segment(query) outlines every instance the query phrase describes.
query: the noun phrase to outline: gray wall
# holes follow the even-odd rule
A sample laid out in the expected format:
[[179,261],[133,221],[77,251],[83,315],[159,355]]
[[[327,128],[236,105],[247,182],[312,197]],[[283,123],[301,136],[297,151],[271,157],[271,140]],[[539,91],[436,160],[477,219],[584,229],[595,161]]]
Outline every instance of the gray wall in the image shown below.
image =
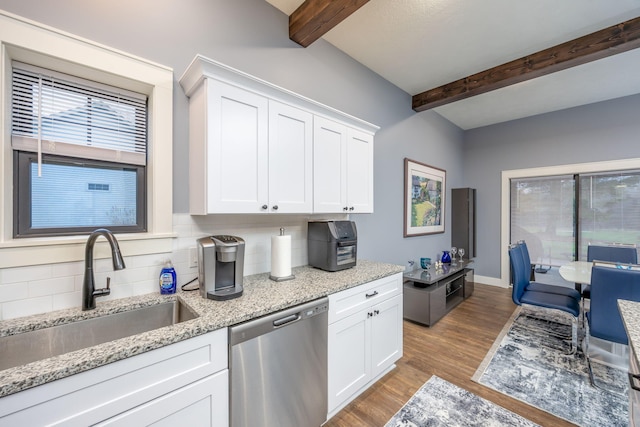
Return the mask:
[[[447,170],[448,188],[463,186],[461,170],[463,132],[433,112],[415,114],[410,107],[410,96],[321,39],[306,50],[288,39],[288,17],[262,0],[90,0],[0,0],[0,8],[13,13],[174,68],[174,187],[173,212],[186,213],[188,204],[188,102],[177,81],[193,58],[198,53],[380,126],[375,142],[375,214],[355,216],[360,238],[359,257],[403,264],[408,260],[431,255],[450,246],[450,233],[404,239],[402,235],[403,203],[403,158],[407,157]],[[447,207],[446,221],[451,217]]]
[[619,99],[588,105],[467,131],[464,136],[464,172],[463,181],[477,190],[477,248],[478,255],[475,265],[476,274],[496,278],[500,278],[501,171],[506,170],[631,158],[640,158],[640,144],[637,139],[640,134],[640,122],[638,114],[640,110],[640,94]]

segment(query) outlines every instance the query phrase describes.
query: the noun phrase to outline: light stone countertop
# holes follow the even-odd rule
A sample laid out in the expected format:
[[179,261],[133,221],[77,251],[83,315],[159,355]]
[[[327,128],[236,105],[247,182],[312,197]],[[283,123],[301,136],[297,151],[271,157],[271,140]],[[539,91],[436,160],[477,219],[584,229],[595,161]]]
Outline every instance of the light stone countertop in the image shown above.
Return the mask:
[[639,367],[640,365],[638,357],[640,354],[640,302],[624,300],[618,300],[618,306],[620,311],[624,326],[626,330],[630,347],[632,348],[636,358]]
[[195,319],[53,357],[0,371],[0,397],[17,392],[171,344],[316,299],[381,278],[405,271],[403,266],[358,259],[356,267],[336,272],[327,272],[307,266],[292,268],[295,279],[281,282],[269,280],[269,273],[265,273],[244,277],[244,291],[241,297],[226,301],[215,301],[202,298],[198,291],[187,292],[179,291],[174,295],[162,295],[155,293],[116,300],[104,301],[97,299],[97,309],[83,312],[80,307],[37,315],[0,321],[0,337],[33,330],[134,309],[179,299],[186,303],[199,317]]

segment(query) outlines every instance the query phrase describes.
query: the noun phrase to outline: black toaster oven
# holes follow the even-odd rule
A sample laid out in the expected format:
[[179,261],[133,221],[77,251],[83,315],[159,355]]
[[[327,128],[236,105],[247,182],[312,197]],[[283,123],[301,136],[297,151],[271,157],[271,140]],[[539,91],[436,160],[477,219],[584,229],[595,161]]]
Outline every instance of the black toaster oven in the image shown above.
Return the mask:
[[324,270],[333,272],[350,268],[356,265],[357,257],[357,232],[355,222],[351,221],[324,220],[320,221],[308,221],[308,261],[310,266]]

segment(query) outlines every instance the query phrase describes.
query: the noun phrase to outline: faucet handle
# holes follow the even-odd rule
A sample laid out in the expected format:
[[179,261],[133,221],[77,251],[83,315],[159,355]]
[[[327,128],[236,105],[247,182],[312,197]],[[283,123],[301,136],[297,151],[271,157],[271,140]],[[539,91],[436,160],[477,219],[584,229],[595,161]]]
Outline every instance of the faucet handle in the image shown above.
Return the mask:
[[110,277],[107,277],[107,283],[106,288],[96,289],[94,290],[93,295],[94,297],[109,295],[110,293]]

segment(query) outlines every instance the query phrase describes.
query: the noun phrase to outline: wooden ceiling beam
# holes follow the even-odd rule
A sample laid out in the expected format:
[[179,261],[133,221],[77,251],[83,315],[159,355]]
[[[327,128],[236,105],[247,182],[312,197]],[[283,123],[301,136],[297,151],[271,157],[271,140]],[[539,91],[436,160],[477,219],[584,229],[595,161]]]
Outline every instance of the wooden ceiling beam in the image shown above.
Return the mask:
[[289,38],[304,47],[307,47],[349,16],[370,0],[305,0],[289,17]]
[[640,17],[639,17],[535,53],[427,91],[412,96],[412,108],[417,112],[428,110],[443,105],[518,83],[546,75],[572,67],[631,50],[640,47]]

